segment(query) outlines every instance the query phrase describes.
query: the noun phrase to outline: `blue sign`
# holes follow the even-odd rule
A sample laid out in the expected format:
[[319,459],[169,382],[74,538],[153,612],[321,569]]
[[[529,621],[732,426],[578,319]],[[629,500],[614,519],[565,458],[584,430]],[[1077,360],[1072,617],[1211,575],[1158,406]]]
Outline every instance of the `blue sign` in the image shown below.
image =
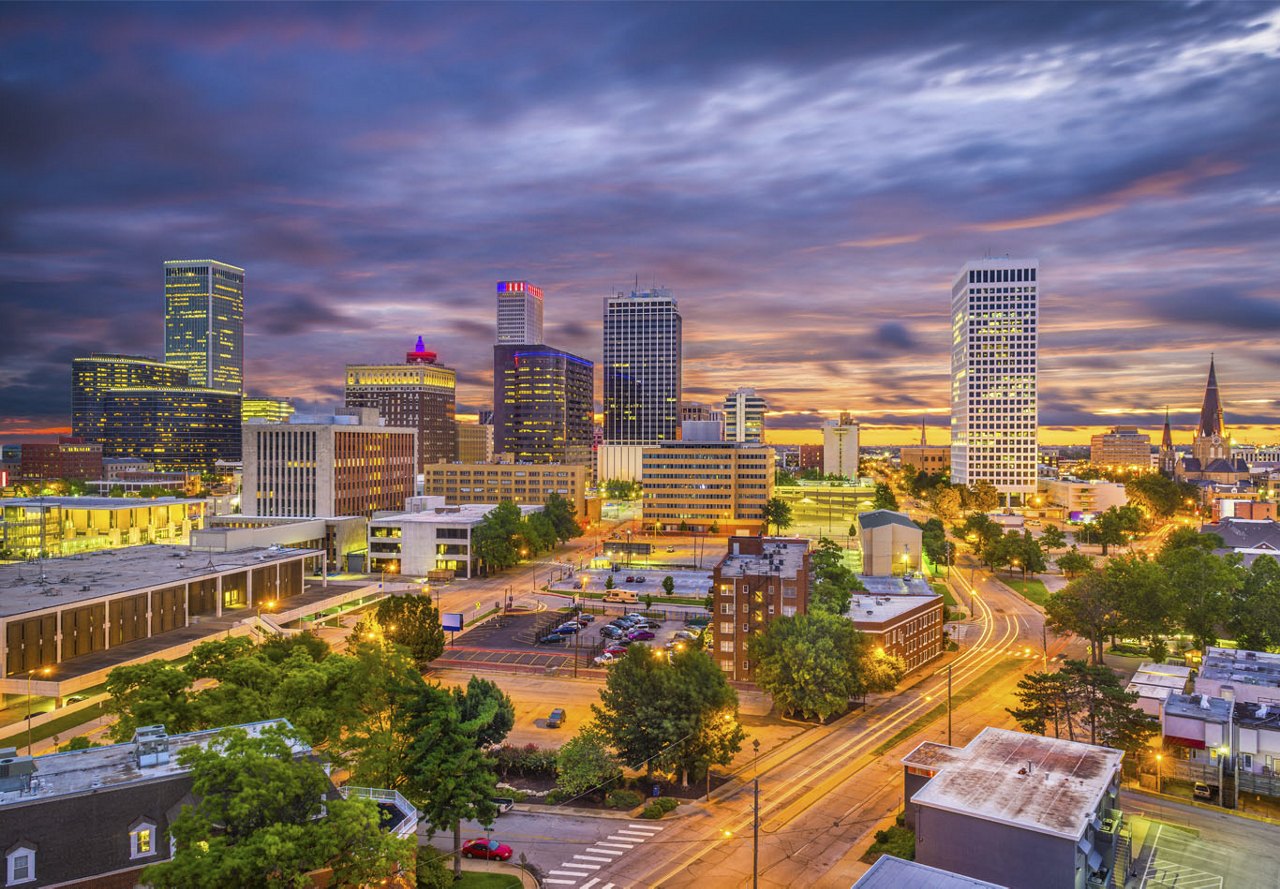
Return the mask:
[[457,632],[461,631],[463,627],[464,617],[463,613],[444,613],[441,618],[441,623],[443,630],[451,632]]

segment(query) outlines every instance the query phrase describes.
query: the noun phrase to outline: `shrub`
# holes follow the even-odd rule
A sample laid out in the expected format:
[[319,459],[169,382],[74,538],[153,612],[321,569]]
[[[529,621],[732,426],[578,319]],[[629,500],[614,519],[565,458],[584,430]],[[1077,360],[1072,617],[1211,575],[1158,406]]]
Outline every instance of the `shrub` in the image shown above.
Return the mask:
[[556,777],[556,751],[531,744],[520,747],[505,744],[494,751],[498,772],[504,778],[514,774],[521,777]]
[[606,801],[607,806],[611,808],[628,810],[633,809],[640,805],[643,801],[643,797],[639,794],[633,791],[622,789],[611,791],[607,796]]
[[548,805],[556,805],[568,798],[570,796],[562,791],[554,788],[545,795],[543,802]]
[[660,798],[653,801],[657,805],[666,813],[671,812],[677,808],[679,804],[678,800],[671,798]]
[[665,813],[663,809],[655,803],[650,803],[640,814],[640,818],[655,820],[662,818]]

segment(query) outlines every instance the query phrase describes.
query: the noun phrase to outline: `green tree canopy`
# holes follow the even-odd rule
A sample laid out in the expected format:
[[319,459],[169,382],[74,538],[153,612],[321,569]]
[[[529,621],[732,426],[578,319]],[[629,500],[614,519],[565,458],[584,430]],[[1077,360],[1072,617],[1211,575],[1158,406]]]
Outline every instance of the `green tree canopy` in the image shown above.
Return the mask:
[[1044,549],[1049,552],[1056,550],[1065,548],[1066,544],[1066,536],[1062,529],[1056,525],[1046,525],[1041,533],[1040,541]]
[[191,698],[188,673],[165,662],[156,660],[116,667],[108,675],[105,686],[109,696],[105,706],[108,713],[117,718],[107,731],[113,741],[122,742],[132,739],[137,726],[162,724],[173,734],[191,731],[200,725],[199,713]]
[[1056,563],[1060,571],[1069,578],[1079,576],[1092,570],[1094,566],[1094,559],[1087,554],[1081,552],[1074,544],[1070,550],[1057,557]]
[[465,689],[456,688],[452,690],[462,726],[475,736],[477,744],[483,748],[502,743],[515,724],[515,709],[511,699],[495,682],[472,675]]
[[1074,579],[1061,590],[1050,594],[1046,602],[1045,611],[1049,626],[1057,632],[1072,632],[1088,640],[1091,645],[1091,656],[1094,663],[1101,663],[1103,641],[1118,629],[1120,619],[1114,590],[1100,571],[1093,570]]
[[877,483],[875,489],[872,505],[872,509],[880,509],[897,510],[899,506],[897,498],[892,489],[888,484],[882,483]]
[[387,639],[405,648],[409,655],[420,668],[424,668],[443,653],[445,642],[445,635],[440,623],[439,614],[428,595],[409,594],[388,596],[379,602],[373,616]]
[[622,777],[622,770],[616,756],[610,751],[604,734],[593,724],[582,728],[577,735],[564,744],[557,753],[556,769],[557,773],[556,785],[558,790],[569,797],[574,798],[591,793],[603,794],[614,783]]
[[1243,650],[1266,651],[1280,648],[1280,564],[1270,555],[1258,555],[1232,595],[1229,607],[1229,629],[1235,635],[1237,644]]
[[195,806],[185,806],[169,830],[177,846],[173,859],[145,868],[142,881],[159,889],[218,889],[229,887],[296,887],[309,884],[308,872],[331,866],[343,886],[372,883],[395,873],[399,862],[412,860],[413,842],[397,839],[379,829],[378,807],[370,800],[323,799],[331,786],[320,763],[297,755],[294,738],[285,726],[270,726],[255,736],[240,728],[226,729],[207,745],[190,745],[178,753],[179,762],[191,771]]
[[792,510],[790,504],[780,498],[773,497],[766,502],[764,508],[764,517],[766,524],[772,527],[775,533],[780,533],[791,527],[793,523]]
[[583,531],[576,517],[576,510],[574,506],[568,499],[557,493],[550,493],[545,499],[543,505],[543,514],[550,521],[555,533],[556,538],[560,541],[567,541],[581,536]]
[[1137,707],[1138,695],[1126,692],[1117,675],[1108,667],[1089,664],[1081,660],[1067,660],[1060,672],[1031,674],[1019,682],[1017,695],[1019,706],[1008,710],[1024,730],[1045,735],[1051,721],[1057,738],[1065,733],[1068,739],[1113,747],[1131,753],[1138,752],[1159,730],[1158,721]]

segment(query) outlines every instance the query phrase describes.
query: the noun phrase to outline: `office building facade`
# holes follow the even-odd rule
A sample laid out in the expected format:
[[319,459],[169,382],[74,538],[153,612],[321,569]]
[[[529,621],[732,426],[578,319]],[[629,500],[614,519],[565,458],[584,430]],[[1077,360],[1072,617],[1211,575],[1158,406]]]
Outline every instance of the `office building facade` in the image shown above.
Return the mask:
[[497,321],[497,344],[520,345],[534,345],[544,343],[544,298],[542,289],[526,281],[503,281],[497,283],[496,317]]
[[839,420],[826,421],[823,425],[823,472],[827,475],[834,475],[853,480],[858,479],[859,451],[859,424],[847,413],[841,413]]
[[177,260],[164,262],[165,316],[165,362],[188,369],[191,385],[242,395],[244,372],[244,269],[214,260]]
[[951,389],[951,470],[954,483],[971,485],[983,480],[992,484],[1009,505],[1024,505],[1037,489],[1038,260],[986,259],[969,262],[958,273],[951,292],[953,333]]
[[669,289],[653,289],[616,294],[605,299],[603,334],[604,437],[608,444],[653,444],[677,440],[680,434],[682,377],[682,321],[677,302]]
[[240,460],[241,397],[238,393],[197,387],[128,388],[112,389],[101,396],[102,424],[96,440],[102,445],[104,457],[140,457],[161,470],[209,470],[219,461],[236,461]]
[[112,389],[126,389],[187,387],[190,383],[189,373],[185,368],[163,362],[149,357],[106,353],[94,353],[87,357],[72,359],[72,435],[93,442],[99,442],[104,423],[103,396]]
[[73,436],[61,436],[57,443],[24,443],[21,448],[20,476],[26,480],[60,479],[82,481],[96,480],[103,477],[103,450],[101,445]]
[[495,345],[494,350],[494,453],[510,453],[516,463],[550,463],[591,465],[594,419],[594,370],[592,362],[567,352],[544,345]]
[[724,440],[752,444],[760,444],[764,442],[765,415],[768,409],[767,401],[752,388],[740,388],[726,396],[723,406],[725,420],[724,427]]
[[343,400],[347,409],[376,408],[387,426],[416,429],[418,436],[418,466],[455,460],[457,450],[456,405],[456,371],[436,363],[437,353],[427,351],[420,336],[414,350],[406,354],[405,363],[388,365],[347,365]]
[[657,447],[645,447],[642,452],[642,521],[645,526],[671,530],[710,531],[713,526],[721,533],[747,535],[765,532],[764,507],[773,490],[775,455],[771,448],[726,442],[675,442]]
[[242,421],[246,423],[255,420],[272,423],[284,423],[295,413],[295,407],[290,399],[266,396],[244,396],[242,403]]
[[457,431],[456,460],[462,463],[486,463],[494,460],[494,426],[459,422],[456,427]]
[[426,466],[423,475],[423,495],[442,497],[447,505],[495,503],[510,501],[520,505],[542,504],[550,494],[558,494],[572,505],[580,522],[593,517],[585,496],[591,481],[591,471],[588,465],[546,464],[539,465],[478,463],[450,463]]
[[241,504],[244,515],[296,517],[370,516],[377,511],[403,509],[406,499],[414,495],[417,460],[416,429],[383,426],[376,409],[360,407],[350,414],[316,417],[295,414],[287,424],[249,424],[243,430],[244,465]]
[[1151,436],[1140,432],[1136,426],[1117,426],[1105,433],[1096,434],[1091,437],[1090,460],[1094,464],[1111,468],[1145,472],[1152,468]]

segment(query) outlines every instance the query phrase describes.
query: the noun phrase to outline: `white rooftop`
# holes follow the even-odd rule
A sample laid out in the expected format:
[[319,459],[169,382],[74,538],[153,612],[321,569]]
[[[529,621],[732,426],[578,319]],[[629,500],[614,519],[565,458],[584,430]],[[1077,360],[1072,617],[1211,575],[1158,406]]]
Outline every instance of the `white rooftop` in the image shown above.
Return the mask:
[[1142,697],[1164,701],[1172,693],[1180,694],[1184,691],[1191,676],[1191,668],[1178,665],[1145,663],[1138,668],[1127,687],[1128,692],[1138,694]]
[[1079,840],[1103,797],[1117,775],[1124,754],[1116,749],[988,727],[957,753],[912,799],[913,803],[1056,836]]
[[1003,886],[888,855],[882,855],[862,877],[853,885],[853,889],[1006,889]]
[[869,622],[880,623],[893,619],[925,604],[935,604],[943,602],[941,597],[935,594],[927,595],[890,595],[876,596],[866,593],[854,593],[847,617],[857,622]]
[[197,504],[206,502],[200,498],[175,498],[171,497],[151,498],[130,498],[97,496],[50,496],[45,497],[4,499],[0,505],[6,507],[17,506],[31,508],[49,508],[55,506],[65,509],[98,509],[111,510],[134,509],[158,506]]
[[1280,688],[1280,654],[1272,653],[1210,647],[1205,651],[1199,675],[1200,679],[1228,683],[1234,683],[1275,688]]
[[[482,521],[487,514],[497,508],[497,504],[460,504],[441,507],[436,507],[421,511],[399,513],[388,515],[379,515],[370,521],[370,526],[399,526],[407,524],[475,525]],[[519,504],[522,517],[541,511],[543,508],[541,504]]]
[[808,551],[808,541],[798,542],[766,539],[762,545],[764,554],[742,554],[728,553],[720,563],[721,577],[727,577],[766,574],[777,574],[783,577],[795,577],[803,568],[805,555]]
[[[168,736],[168,760],[151,765],[139,766],[134,740],[109,746],[39,756],[34,759],[35,769],[30,791],[20,790],[0,792],[0,806],[47,799],[53,797],[93,791],[129,783],[176,775],[188,771],[178,763],[178,752],[192,745],[205,745],[215,738],[222,728]],[[268,726],[279,724],[289,726],[285,719],[275,719],[238,726],[256,737]],[[295,755],[307,753],[311,748],[296,739],[291,746]]]

